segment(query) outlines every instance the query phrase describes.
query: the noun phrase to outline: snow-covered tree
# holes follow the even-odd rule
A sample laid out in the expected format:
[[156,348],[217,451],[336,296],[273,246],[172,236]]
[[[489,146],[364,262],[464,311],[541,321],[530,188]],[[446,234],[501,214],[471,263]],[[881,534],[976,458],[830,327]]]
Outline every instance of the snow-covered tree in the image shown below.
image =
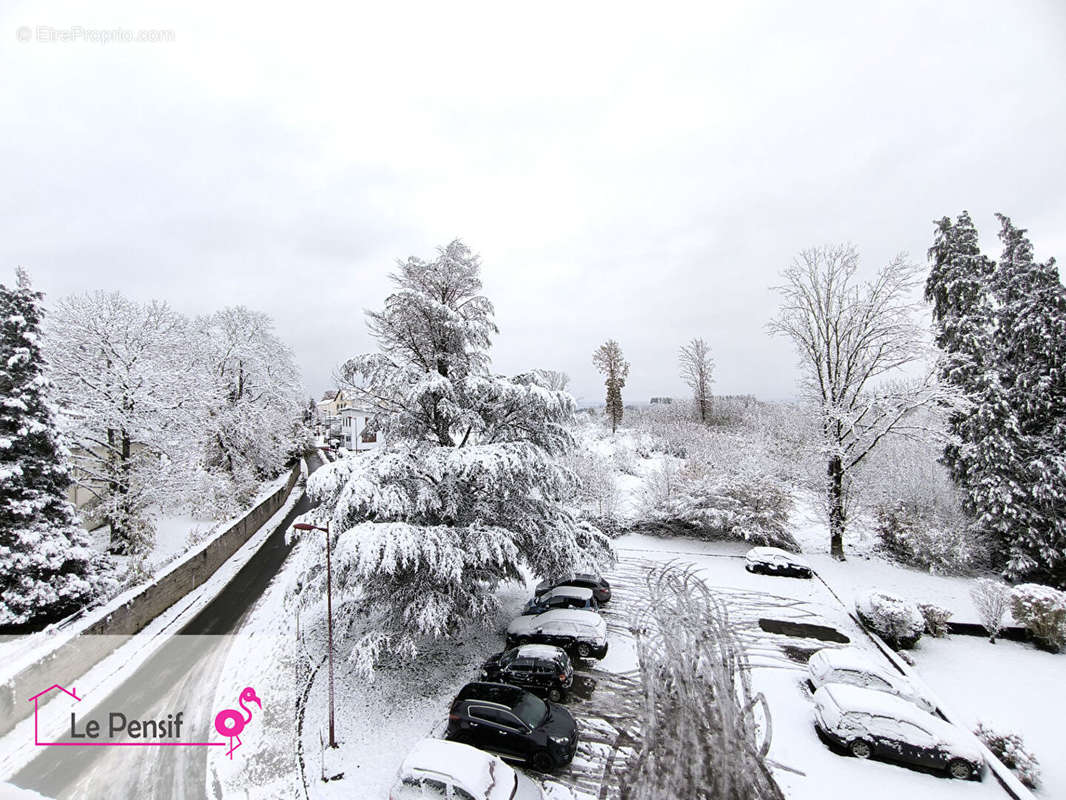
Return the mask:
[[706,422],[711,410],[712,398],[711,389],[713,366],[713,361],[710,355],[710,348],[702,338],[693,338],[689,343],[681,347],[679,357],[681,376],[692,391],[694,404],[702,422]]
[[[557,460],[573,445],[569,427],[575,404],[570,394],[547,389],[535,372],[510,378],[490,374],[488,349],[496,329],[491,303],[481,293],[479,258],[458,239],[443,248],[432,262],[409,257],[392,277],[396,287],[380,312],[368,312],[369,325],[381,351],[352,358],[341,369],[356,399],[375,410],[374,427],[384,433],[387,448],[343,458],[316,471],[308,481],[308,494],[321,502],[314,519],[329,521],[335,550],[334,573],[343,598],[360,599],[375,622],[352,653],[360,668],[370,669],[381,651],[413,653],[420,638],[449,635],[472,619],[483,618],[497,606],[495,590],[502,580],[519,580],[523,564],[541,576],[595,564],[609,556],[609,544],[598,530],[576,518],[562,501],[571,493],[574,476]],[[321,598],[322,569],[309,563],[298,589],[304,598]]]
[[612,339],[600,346],[593,355],[593,362],[599,371],[605,375],[606,395],[606,413],[611,423],[612,433],[616,431],[623,418],[624,409],[621,392],[627,378],[630,364],[624,359],[622,351],[618,342]]
[[538,369],[536,371],[541,378],[546,388],[555,391],[566,391],[570,382],[570,376],[565,372],[557,370],[547,369]]
[[858,254],[851,244],[810,249],[802,252],[784,272],[785,283],[778,288],[783,300],[777,318],[769,324],[772,332],[790,337],[799,352],[805,391],[816,409],[822,431],[822,450],[826,463],[825,499],[831,538],[831,554],[844,559],[843,541],[853,470],[890,434],[923,435],[927,433],[908,419],[914,410],[949,397],[930,373],[917,381],[891,380],[892,376],[922,358],[920,330],[914,320],[915,307],[908,294],[915,285],[916,268],[901,254],[879,270],[872,281],[861,285],[857,280]]
[[187,467],[199,460],[200,441],[196,423],[202,416],[208,393],[186,319],[158,301],[138,305],[116,293],[96,293],[66,297],[52,310],[47,331],[47,354],[63,415],[60,422],[71,439],[75,481],[99,503],[92,510],[111,526],[110,551],[117,554],[142,552],[149,548],[155,533],[151,510],[179,490],[169,473]]
[[997,214],[1002,226],[999,236],[1004,248],[990,283],[997,307],[996,348],[1000,378],[1017,428],[1007,430],[1012,445],[1005,455],[1012,493],[987,496],[981,504],[983,518],[1007,543],[1007,573],[1014,578],[1026,577],[1066,587],[1066,291],[1053,258],[1044,263],[1036,262],[1025,230],[1014,227],[1009,218]]
[[32,290],[27,273],[19,268],[14,288],[0,284],[0,483],[0,627],[38,627],[68,615],[114,587],[102,557],[92,551],[67,495],[71,480],[63,449],[59,442],[50,397],[51,385],[43,373],[44,363],[40,345],[41,293]]
[[1007,574],[1066,586],[1066,294],[1053,259],[1038,264],[1025,233],[1000,214],[1003,253],[997,263],[980,254],[973,222],[964,211],[954,224],[942,218],[930,256],[933,262],[925,294],[933,303],[942,379],[956,388],[966,400],[966,406],[949,417],[954,438],[943,454],[978,530],[991,535],[996,562]]
[[273,332],[273,323],[268,315],[236,305],[199,319],[197,325],[205,364],[210,374],[211,392],[203,433],[206,467],[227,476],[234,499],[239,505],[253,496],[260,482],[277,474],[295,448],[307,438],[303,423],[303,394],[298,371],[292,352]]

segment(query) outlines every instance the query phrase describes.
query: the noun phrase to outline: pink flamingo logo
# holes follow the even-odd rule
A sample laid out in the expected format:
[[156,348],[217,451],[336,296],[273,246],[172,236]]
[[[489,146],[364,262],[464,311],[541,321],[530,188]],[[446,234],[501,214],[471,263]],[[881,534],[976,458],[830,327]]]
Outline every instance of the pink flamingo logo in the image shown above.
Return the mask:
[[220,735],[230,738],[230,748],[227,754],[231,760],[234,750],[242,744],[239,736],[245,726],[252,718],[252,713],[244,703],[255,702],[262,710],[262,704],[252,687],[246,687],[239,695],[239,705],[248,716],[243,718],[239,711],[232,709],[227,709],[218,713],[215,718],[215,729]]

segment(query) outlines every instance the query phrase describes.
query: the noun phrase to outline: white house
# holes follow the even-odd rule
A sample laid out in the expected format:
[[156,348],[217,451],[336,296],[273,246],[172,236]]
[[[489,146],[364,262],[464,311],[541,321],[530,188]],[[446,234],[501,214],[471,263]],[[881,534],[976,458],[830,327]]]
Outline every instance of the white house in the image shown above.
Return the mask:
[[383,437],[376,433],[372,433],[365,430],[369,419],[373,412],[349,405],[339,410],[341,425],[340,429],[344,447],[350,451],[355,452],[363,451],[383,446]]

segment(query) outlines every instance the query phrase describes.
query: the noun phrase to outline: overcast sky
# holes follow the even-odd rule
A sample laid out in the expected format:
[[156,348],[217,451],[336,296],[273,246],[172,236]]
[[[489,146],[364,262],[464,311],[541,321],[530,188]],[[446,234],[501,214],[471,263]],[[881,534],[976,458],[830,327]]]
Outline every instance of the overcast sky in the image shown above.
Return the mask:
[[[798,249],[850,239],[871,271],[901,249],[923,264],[936,217],[970,209],[991,252],[996,252],[994,211],[1003,211],[1030,231],[1039,257],[1066,256],[1066,2],[1057,1],[868,4],[851,2],[642,4],[382,3],[351,5],[345,16],[303,1],[271,14],[263,4],[96,3],[0,4],[0,263],[6,283],[19,263],[51,298],[94,289],[118,290],[135,299],[161,298],[188,315],[238,303],[270,313],[296,353],[309,392],[321,393],[339,361],[372,348],[362,309],[381,307],[396,258],[432,257],[435,247],[459,236],[483,256],[485,292],[498,309],[494,368],[511,374],[537,365],[567,370],[576,394],[595,401],[603,392],[590,355],[605,338],[618,338],[632,366],[626,400],[685,393],[675,366],[678,345],[695,335],[707,338],[716,357],[716,391],[782,399],[795,393],[795,357],[789,343],[765,334],[777,301],[769,288]],[[22,26],[85,29],[171,29],[176,41],[159,43],[19,42]]]

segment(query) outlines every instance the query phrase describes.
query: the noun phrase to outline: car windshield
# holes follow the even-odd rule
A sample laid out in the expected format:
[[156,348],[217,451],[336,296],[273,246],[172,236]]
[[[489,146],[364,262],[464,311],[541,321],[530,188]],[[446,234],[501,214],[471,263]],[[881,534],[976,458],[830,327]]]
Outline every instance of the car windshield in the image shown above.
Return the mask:
[[499,665],[502,667],[507,667],[516,659],[518,652],[517,647],[507,651],[502,654],[499,659]]
[[512,709],[513,713],[517,716],[530,727],[534,728],[541,724],[547,716],[548,712],[548,706],[540,699],[534,695],[527,693],[522,698]]

